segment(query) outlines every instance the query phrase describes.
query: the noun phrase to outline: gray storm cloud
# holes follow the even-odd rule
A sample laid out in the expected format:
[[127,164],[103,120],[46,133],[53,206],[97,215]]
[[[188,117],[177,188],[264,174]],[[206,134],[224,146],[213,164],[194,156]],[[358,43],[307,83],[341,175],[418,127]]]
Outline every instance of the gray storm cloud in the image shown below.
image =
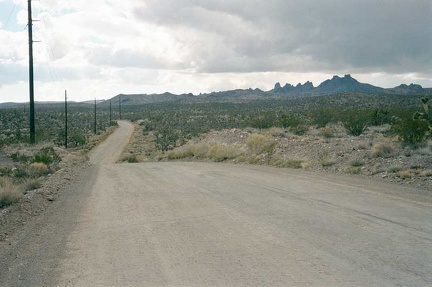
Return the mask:
[[262,0],[246,1],[241,0],[221,1],[160,1],[150,0],[135,8],[135,16],[140,20],[167,27],[185,35],[183,39],[179,37],[190,50],[189,58],[198,64],[197,69],[202,72],[238,72],[275,71],[298,72],[345,70],[362,73],[369,72],[404,73],[431,73],[432,56],[432,30],[431,21],[432,1],[428,0],[403,1],[399,0],[374,0],[352,1],[343,0],[321,1],[304,1]]

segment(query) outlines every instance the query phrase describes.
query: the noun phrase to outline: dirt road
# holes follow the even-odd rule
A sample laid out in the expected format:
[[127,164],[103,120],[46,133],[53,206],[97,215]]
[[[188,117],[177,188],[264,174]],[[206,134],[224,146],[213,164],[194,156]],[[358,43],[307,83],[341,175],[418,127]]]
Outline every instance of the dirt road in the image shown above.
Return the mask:
[[91,155],[93,166],[84,172],[80,181],[57,201],[51,211],[29,224],[16,236],[12,245],[3,248],[0,254],[8,265],[0,267],[0,286],[428,286],[432,285],[432,208],[430,197],[389,186],[355,179],[263,167],[204,163],[181,163],[112,164],[131,132],[130,124],[121,123],[120,129]]

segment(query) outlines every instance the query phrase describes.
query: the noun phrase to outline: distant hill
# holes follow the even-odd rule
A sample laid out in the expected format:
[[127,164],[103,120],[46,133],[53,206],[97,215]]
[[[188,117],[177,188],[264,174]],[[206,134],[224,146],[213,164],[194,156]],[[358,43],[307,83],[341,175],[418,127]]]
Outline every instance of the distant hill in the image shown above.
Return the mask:
[[275,88],[269,92],[279,93],[302,94],[304,93],[316,95],[325,94],[352,93],[381,93],[385,91],[385,89],[368,84],[361,83],[349,75],[345,75],[344,77],[335,76],[331,79],[325,81],[321,83],[318,87],[314,87],[312,83],[308,81],[303,85],[299,83],[296,87],[290,84],[286,84],[285,86],[281,87],[280,83],[276,83]]
[[402,84],[394,88],[393,88],[387,90],[389,91],[396,94],[417,94],[425,92],[428,89],[423,89],[421,85],[415,84],[405,85],[407,84]]
[[[326,80],[316,87],[309,81],[303,84],[300,83],[295,86],[288,83],[283,86],[279,83],[276,83],[273,89],[268,91],[263,91],[259,89],[239,89],[194,95],[190,93],[177,95],[168,92],[161,94],[120,94],[108,100],[98,100],[97,105],[109,105],[110,100],[115,106],[120,101],[122,105],[137,105],[155,103],[161,103],[175,101],[180,101],[203,102],[210,101],[233,102],[241,102],[265,99],[278,99],[286,97],[295,98],[330,95],[341,94],[374,94],[397,95],[417,95],[432,96],[432,88],[424,88],[417,84],[403,84],[396,87],[387,89],[360,82],[348,74],[343,77],[335,76],[330,79]],[[19,105],[26,105],[23,103],[1,103],[0,107],[11,107]],[[63,102],[37,102],[38,105],[42,104],[53,105],[60,104]],[[81,105],[89,105],[94,103],[94,100],[74,104]]]
[[159,103],[178,100],[192,99],[196,97],[192,94],[185,94],[177,95],[167,92],[162,94],[120,94],[103,103],[108,104],[110,100],[112,104],[116,104],[120,101],[122,105],[135,105],[153,103]]

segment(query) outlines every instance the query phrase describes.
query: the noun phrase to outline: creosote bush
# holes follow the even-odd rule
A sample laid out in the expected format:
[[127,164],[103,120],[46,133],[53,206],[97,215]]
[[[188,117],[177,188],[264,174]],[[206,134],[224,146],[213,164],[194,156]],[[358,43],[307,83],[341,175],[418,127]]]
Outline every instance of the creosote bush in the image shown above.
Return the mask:
[[399,140],[403,143],[409,145],[413,145],[413,146],[424,143],[427,138],[427,134],[429,130],[429,124],[426,120],[413,118],[414,117],[408,117],[404,119],[398,118],[394,118],[391,127],[391,131],[398,136]]
[[368,121],[364,118],[360,117],[351,117],[343,121],[343,125],[347,131],[347,134],[354,136],[359,136],[364,132],[368,125]]

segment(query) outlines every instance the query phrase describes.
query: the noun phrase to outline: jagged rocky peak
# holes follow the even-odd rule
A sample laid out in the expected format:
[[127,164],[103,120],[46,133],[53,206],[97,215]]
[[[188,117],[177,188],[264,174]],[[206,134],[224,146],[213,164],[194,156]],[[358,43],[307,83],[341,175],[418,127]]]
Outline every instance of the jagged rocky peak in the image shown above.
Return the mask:
[[281,84],[278,82],[277,82],[274,87],[274,91],[275,90],[281,89]]
[[295,86],[296,90],[304,91],[309,90],[314,88],[313,84],[309,81],[305,82],[303,85],[300,83],[298,83],[296,87]]

